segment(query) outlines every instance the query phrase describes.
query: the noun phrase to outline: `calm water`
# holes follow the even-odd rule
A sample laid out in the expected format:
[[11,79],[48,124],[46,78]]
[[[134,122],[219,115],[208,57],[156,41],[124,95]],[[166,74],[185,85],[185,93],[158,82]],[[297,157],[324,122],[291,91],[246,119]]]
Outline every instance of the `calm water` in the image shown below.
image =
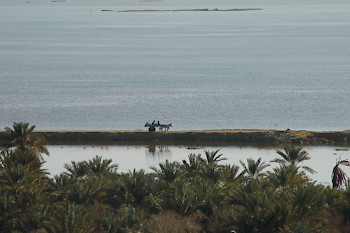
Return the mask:
[[[159,120],[165,123],[173,122],[173,130],[190,129],[220,129],[237,128],[335,130],[349,129],[350,65],[350,2],[341,0],[297,1],[248,1],[170,0],[166,1],[82,0],[59,2],[39,0],[0,0],[0,127],[10,126],[13,121],[26,121],[36,125],[38,129],[124,129],[129,130],[142,129],[146,121]],[[192,8],[226,9],[233,8],[262,8],[262,11],[228,12],[136,12],[122,13],[117,10],[140,9],[187,9]]]
[[[239,162],[241,160],[245,161],[250,157],[256,160],[260,157],[267,163],[278,156],[273,148],[239,147],[198,147],[194,150],[184,146],[171,146],[163,147],[157,146],[154,148],[147,146],[68,146],[49,146],[50,156],[45,158],[47,161],[44,166],[53,176],[65,171],[64,164],[73,161],[86,161],[93,158],[97,155],[101,156],[105,159],[112,159],[113,163],[119,164],[118,172],[127,172],[133,169],[144,169],[149,172],[151,171],[150,166],[154,166],[159,168],[158,164],[167,160],[180,162],[184,159],[188,160],[189,153],[200,154],[205,157],[204,150],[215,150],[220,149],[220,153],[228,160],[220,162],[223,164],[234,164],[239,165],[242,172],[242,167]],[[339,158],[344,159],[350,158],[350,148],[328,147],[305,147],[304,149],[309,153],[311,160],[305,162],[301,165],[309,166],[318,172],[310,176],[314,180],[322,184],[331,185],[331,175],[333,167]],[[267,168],[267,172],[277,165],[270,162],[271,166]],[[350,168],[341,168],[350,175]]]

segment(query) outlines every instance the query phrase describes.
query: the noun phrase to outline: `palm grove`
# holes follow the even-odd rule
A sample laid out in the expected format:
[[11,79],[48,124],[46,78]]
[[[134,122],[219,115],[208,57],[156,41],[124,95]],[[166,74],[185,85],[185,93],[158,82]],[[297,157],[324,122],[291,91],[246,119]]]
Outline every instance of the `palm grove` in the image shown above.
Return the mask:
[[350,232],[350,184],[342,168],[350,165],[349,160],[339,160],[334,167],[332,177],[333,187],[316,184],[308,176],[315,171],[311,168],[303,165],[303,161],[310,159],[308,153],[301,148],[291,145],[285,146],[283,150],[277,150],[276,159],[269,162],[275,165],[271,171],[265,171],[269,164],[261,159],[240,161],[240,166],[229,164],[222,165],[223,155],[216,151],[206,151],[204,156],[191,154],[182,162],[172,162],[167,160],[156,167],[152,167],[152,173],[142,170],[133,170],[126,173],[119,173],[117,164],[98,156],[87,161],[72,162],[64,165],[66,171],[52,178],[43,168],[44,156],[49,154],[45,140],[33,131],[35,127],[23,122],[14,123],[12,128],[6,127],[1,146],[0,171],[0,232],[70,233],[109,232],[234,232],[241,233],[260,232]]

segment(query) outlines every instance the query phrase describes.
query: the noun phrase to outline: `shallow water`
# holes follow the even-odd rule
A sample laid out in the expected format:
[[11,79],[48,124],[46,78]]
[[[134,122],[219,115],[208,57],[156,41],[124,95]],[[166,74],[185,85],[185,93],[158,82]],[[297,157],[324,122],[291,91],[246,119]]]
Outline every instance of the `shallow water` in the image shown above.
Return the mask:
[[[173,130],[192,129],[231,129],[235,128],[333,130],[348,130],[350,86],[350,3],[341,0],[331,1],[218,1],[106,1],[81,0],[60,2],[42,1],[19,1],[1,0],[0,5],[0,127],[10,126],[13,121],[26,121],[36,125],[38,129],[99,130],[129,130],[142,129],[146,121],[159,120],[165,123],[173,122]],[[117,10],[140,9],[184,9],[198,8],[262,8],[262,11],[232,12],[136,12],[122,13]],[[104,9],[114,10],[110,12],[101,11]]]
[[[247,158],[257,159],[261,157],[263,161],[268,162],[278,157],[275,148],[239,147],[197,147],[175,146],[168,146],[164,147],[158,146],[154,147],[146,146],[70,146],[63,145],[59,146],[48,146],[50,156],[45,158],[46,162],[44,166],[52,176],[65,171],[64,164],[73,161],[86,161],[93,158],[97,155],[101,156],[105,159],[112,159],[113,163],[119,164],[118,172],[127,172],[133,169],[144,169],[150,173],[150,166],[158,167],[158,164],[167,160],[180,162],[184,159],[188,160],[188,155],[192,153],[204,155],[205,149],[210,151],[220,149],[220,152],[227,160],[221,162],[221,164],[234,164],[238,165],[242,168],[239,161],[242,160],[246,162]],[[301,164],[313,168],[317,173],[311,176],[313,180],[326,185],[331,185],[331,175],[333,167],[336,163],[337,159],[350,159],[350,147],[328,147],[321,146],[317,147],[303,147],[309,154],[312,159]],[[266,169],[268,171],[277,165],[271,162],[271,166]],[[343,168],[343,170],[350,174],[350,168]]]

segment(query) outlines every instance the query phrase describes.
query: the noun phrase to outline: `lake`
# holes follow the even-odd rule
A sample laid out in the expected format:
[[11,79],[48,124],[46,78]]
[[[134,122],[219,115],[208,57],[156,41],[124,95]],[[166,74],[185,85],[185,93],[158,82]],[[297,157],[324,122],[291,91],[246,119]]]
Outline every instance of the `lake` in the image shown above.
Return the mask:
[[[58,1],[30,0],[24,1],[0,0],[0,127],[10,126],[15,121],[25,121],[35,125],[42,130],[132,130],[143,129],[146,121],[159,120],[163,123],[172,123],[174,130],[231,129],[275,129],[342,130],[349,129],[350,95],[350,2],[343,0],[278,1],[274,0],[260,1],[158,0],[154,1],[106,0],[76,0]],[[180,12],[118,12],[122,10],[172,10],[197,8],[220,9],[245,8],[261,8],[261,10],[225,12],[220,11]]]
[[[144,169],[149,172],[153,171],[149,168],[152,166],[158,167],[158,164],[167,160],[180,162],[185,159],[188,160],[188,155],[192,153],[204,155],[205,150],[211,151],[220,149],[219,154],[228,159],[220,163],[223,164],[232,164],[239,165],[242,171],[242,167],[239,161],[242,160],[246,162],[247,158],[252,158],[256,160],[260,157],[267,163],[278,156],[274,148],[242,147],[235,146],[223,147],[204,147],[200,146],[196,147],[178,146],[149,146],[145,145],[131,146],[125,146],[105,145],[101,146],[81,145],[49,145],[48,149],[50,153],[50,157],[44,157],[46,161],[44,167],[53,176],[65,171],[64,164],[73,161],[82,161],[91,159],[97,155],[101,156],[105,159],[112,159],[113,163],[119,164],[118,172],[127,172],[134,169]],[[309,154],[312,159],[301,164],[312,168],[318,172],[309,176],[320,184],[331,185],[331,178],[332,170],[336,163],[337,159],[350,159],[350,147],[315,146],[317,147],[303,147]],[[276,163],[269,163],[272,165],[266,169],[268,171],[275,167]],[[350,168],[341,168],[349,174],[350,174]]]

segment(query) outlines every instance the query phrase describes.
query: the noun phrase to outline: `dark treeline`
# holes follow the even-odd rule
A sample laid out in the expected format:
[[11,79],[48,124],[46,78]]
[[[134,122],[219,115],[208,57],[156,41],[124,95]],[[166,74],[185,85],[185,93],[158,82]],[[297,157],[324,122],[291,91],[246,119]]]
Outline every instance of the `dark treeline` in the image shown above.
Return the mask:
[[[49,155],[45,139],[34,133],[34,126],[22,122],[13,124],[13,128],[5,128],[6,132],[1,146],[0,169],[0,233],[19,232],[50,233],[129,232],[220,232],[255,233],[291,232],[295,233],[318,232],[350,232],[350,183],[341,167],[350,165],[349,160],[340,160],[335,164],[332,176],[332,187],[317,184],[308,177],[315,171],[311,168],[303,165],[303,161],[310,159],[308,153],[301,148],[288,144],[282,151],[277,151],[275,160],[266,162],[249,158],[245,161],[240,161],[240,165],[221,165],[225,158],[217,151],[205,151],[204,155],[190,154],[187,160],[180,162],[165,161],[157,167],[152,167],[152,173],[141,170],[133,170],[126,173],[119,173],[117,164],[97,156],[90,160],[65,164],[66,171],[52,178],[42,167],[45,155]],[[264,171],[270,162],[278,165],[271,171]]]

